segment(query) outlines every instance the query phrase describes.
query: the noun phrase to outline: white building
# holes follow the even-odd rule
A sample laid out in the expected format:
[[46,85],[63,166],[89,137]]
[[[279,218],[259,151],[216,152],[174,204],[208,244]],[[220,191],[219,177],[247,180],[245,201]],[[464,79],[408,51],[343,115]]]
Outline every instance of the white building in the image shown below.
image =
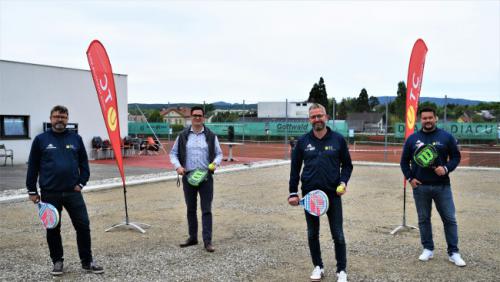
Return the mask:
[[[89,70],[76,69],[10,61],[0,60],[0,144],[4,144],[7,149],[14,149],[14,163],[20,164],[27,163],[32,141],[35,136],[43,132],[44,122],[50,123],[50,111],[54,105],[65,105],[69,111],[69,123],[75,123],[78,127],[78,132],[82,137],[90,159],[91,139],[95,136],[100,136],[103,140],[108,138],[107,132],[97,97],[96,90]],[[120,130],[122,137],[128,135],[127,112],[128,114],[127,75],[114,74],[118,105],[120,124]]]
[[259,102],[257,106],[257,114],[258,118],[285,118],[288,112],[288,118],[308,118],[308,110],[312,103],[304,102],[288,102],[288,108],[286,102]]

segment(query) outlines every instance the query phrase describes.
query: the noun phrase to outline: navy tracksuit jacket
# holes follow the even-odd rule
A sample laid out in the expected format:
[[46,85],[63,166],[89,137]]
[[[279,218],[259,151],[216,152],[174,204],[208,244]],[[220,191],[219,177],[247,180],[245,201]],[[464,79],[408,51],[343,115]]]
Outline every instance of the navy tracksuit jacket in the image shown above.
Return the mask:
[[[450,184],[449,173],[456,169],[461,159],[461,155],[458,148],[456,139],[451,134],[440,128],[437,128],[431,132],[418,131],[409,136],[404,145],[400,163],[402,171],[406,179],[410,181],[411,179],[416,178],[425,185],[433,185]],[[433,168],[424,168],[419,166],[414,162],[413,157],[414,152],[420,145],[432,144],[437,150],[439,156],[436,163],[437,166],[444,166],[447,172],[444,176],[439,176],[435,173]]]
[[[342,135],[341,135],[327,127],[327,133],[321,140],[315,137],[312,130],[299,138],[292,152],[291,167],[289,186],[289,193],[297,193],[298,190],[299,178],[302,183],[302,194],[304,195],[313,190],[318,189],[327,192],[335,192],[338,185],[342,182],[347,184],[350,178],[353,168],[347,144]],[[303,163],[304,166],[301,177],[300,171]]]
[[39,185],[42,192],[56,192],[73,191],[76,185],[84,186],[89,179],[90,174],[87,154],[81,137],[77,134],[66,130],[61,133],[57,133],[50,130],[35,137],[30,152],[26,183],[29,195],[38,195],[36,183],[38,178]]

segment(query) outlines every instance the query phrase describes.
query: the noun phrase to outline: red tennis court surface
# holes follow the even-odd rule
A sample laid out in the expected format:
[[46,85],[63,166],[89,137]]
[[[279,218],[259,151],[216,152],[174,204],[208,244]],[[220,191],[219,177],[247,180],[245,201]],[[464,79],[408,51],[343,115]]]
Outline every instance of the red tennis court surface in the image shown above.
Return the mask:
[[[247,143],[240,145],[233,146],[233,156],[236,160],[232,162],[223,161],[221,166],[246,163],[272,159],[282,159],[289,158],[289,146],[278,143],[257,142]],[[355,161],[365,161],[380,162],[399,163],[402,149],[400,146],[388,146],[386,154],[383,146],[373,145],[357,145],[355,149],[350,145],[350,150],[351,158]],[[500,167],[500,148],[495,146],[483,148],[464,148],[461,150],[462,156],[461,166],[483,166]],[[124,166],[173,169],[173,165],[170,162],[168,154],[160,150],[159,154],[139,155],[124,158]],[[105,160],[93,160],[92,163],[105,164],[115,164],[115,160],[109,159]],[[168,153],[170,150],[173,142],[162,143]],[[223,144],[222,148],[225,159],[228,155],[228,146]]]

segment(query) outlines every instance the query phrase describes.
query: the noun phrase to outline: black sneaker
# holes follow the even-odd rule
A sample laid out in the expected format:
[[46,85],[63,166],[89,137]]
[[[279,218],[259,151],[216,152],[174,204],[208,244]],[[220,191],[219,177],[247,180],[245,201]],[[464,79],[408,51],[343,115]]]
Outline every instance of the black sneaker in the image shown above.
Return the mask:
[[190,239],[187,239],[185,243],[181,243],[180,246],[182,248],[188,247],[191,246],[196,245],[198,244],[198,240],[197,239],[193,239],[189,238]]
[[82,265],[82,267],[85,271],[94,273],[95,274],[100,274],[104,273],[104,271],[103,267],[99,266],[92,262],[91,264],[87,265]]
[[58,261],[54,263],[53,270],[52,269],[51,274],[55,276],[59,276],[63,274],[63,261]]

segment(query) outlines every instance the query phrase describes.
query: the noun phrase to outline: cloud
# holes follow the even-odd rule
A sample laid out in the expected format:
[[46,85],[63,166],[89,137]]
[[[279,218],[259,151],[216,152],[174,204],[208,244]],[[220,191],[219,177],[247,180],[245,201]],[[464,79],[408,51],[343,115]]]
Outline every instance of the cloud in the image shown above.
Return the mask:
[[366,88],[370,96],[395,95],[398,81],[405,80],[412,45],[417,38],[424,38],[429,48],[424,75],[422,96],[447,96],[455,98],[475,98],[485,100],[500,100],[500,57],[499,2],[448,1],[440,2],[349,1],[345,2],[276,1],[272,2],[163,2],[159,1],[97,2],[4,2],[0,3],[0,58],[4,59],[88,69],[85,51],[92,39],[99,38],[106,47],[115,72],[128,74],[129,102],[210,102],[223,100],[237,103],[246,98],[247,102],[306,99],[313,84],[323,75],[329,95],[337,98],[357,96],[362,88]]

